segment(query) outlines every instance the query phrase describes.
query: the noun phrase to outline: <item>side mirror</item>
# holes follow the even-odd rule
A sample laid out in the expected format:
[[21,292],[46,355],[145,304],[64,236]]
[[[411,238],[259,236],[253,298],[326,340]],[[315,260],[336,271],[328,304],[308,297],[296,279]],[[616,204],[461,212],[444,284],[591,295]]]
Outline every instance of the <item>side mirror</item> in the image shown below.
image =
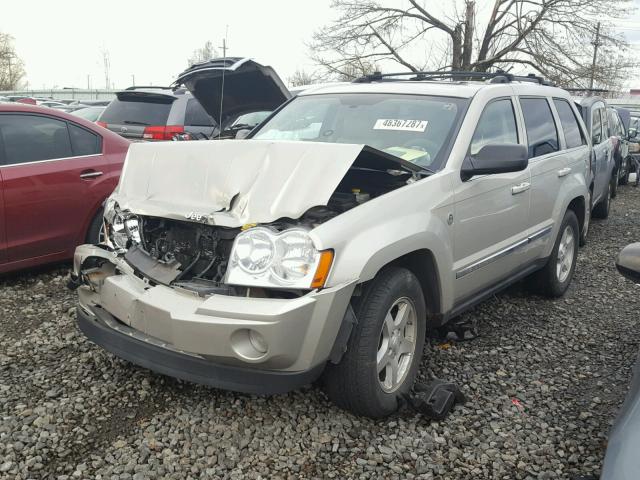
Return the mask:
[[247,137],[251,131],[250,129],[241,129],[236,132],[235,139],[243,139]]
[[633,243],[623,248],[618,257],[616,263],[616,267],[621,274],[628,279],[636,283],[640,283],[640,243]]
[[638,131],[634,128],[630,128],[628,132],[628,138],[629,140],[633,140],[637,138]]
[[526,169],[528,165],[528,147],[518,144],[487,144],[481,148],[476,155],[468,156],[463,163],[461,171],[461,179],[465,181],[477,175],[483,175],[504,173],[521,171]]

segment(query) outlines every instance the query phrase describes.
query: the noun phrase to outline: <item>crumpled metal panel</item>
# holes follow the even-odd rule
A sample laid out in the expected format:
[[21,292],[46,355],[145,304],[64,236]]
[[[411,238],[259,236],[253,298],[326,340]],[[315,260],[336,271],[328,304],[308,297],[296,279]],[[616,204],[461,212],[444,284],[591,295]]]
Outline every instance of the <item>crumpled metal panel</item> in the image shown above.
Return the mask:
[[114,198],[123,209],[128,209],[137,214],[193,221],[229,227],[238,227],[248,223],[268,223],[283,217],[297,219],[312,206],[325,205],[348,170],[363,149],[364,145],[305,142],[243,140],[137,143],[131,145]]

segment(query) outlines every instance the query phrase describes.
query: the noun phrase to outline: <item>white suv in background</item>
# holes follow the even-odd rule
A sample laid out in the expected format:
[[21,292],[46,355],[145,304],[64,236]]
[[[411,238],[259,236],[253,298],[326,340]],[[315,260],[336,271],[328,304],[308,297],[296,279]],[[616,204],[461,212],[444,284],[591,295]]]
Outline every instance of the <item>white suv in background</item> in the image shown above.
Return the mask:
[[321,376],[328,395],[339,405],[359,414],[380,417],[395,411],[402,395],[411,389],[421,362],[426,332],[441,325],[515,281],[528,277],[535,289],[549,296],[562,296],[573,278],[580,236],[589,207],[587,176],[591,149],[584,125],[569,94],[534,77],[514,77],[508,74],[449,74],[437,73],[398,78],[376,74],[352,83],[306,90],[277,110],[244,140],[132,144],[118,187],[105,206],[106,244],[77,248],[72,281],[79,293],[78,324],[89,339],[124,358],[158,372],[227,389],[273,394],[294,389]]

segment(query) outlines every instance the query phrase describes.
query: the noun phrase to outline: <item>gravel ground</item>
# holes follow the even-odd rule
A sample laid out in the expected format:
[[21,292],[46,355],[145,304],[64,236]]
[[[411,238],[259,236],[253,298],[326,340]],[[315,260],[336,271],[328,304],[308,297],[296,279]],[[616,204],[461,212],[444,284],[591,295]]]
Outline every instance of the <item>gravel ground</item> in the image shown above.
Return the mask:
[[616,273],[613,262],[618,251],[627,244],[640,239],[640,189],[622,187],[608,220],[594,223],[589,245],[580,251],[578,268],[572,287],[564,298],[552,301],[528,295],[522,285],[517,285],[465,315],[479,320],[480,338],[465,343],[427,345],[421,377],[438,376],[458,383],[470,400],[442,422],[433,422],[407,412],[380,422],[356,417],[333,407],[319,389],[312,387],[286,395],[266,398],[225,392],[164,377],[124,362],[87,342],[77,331],[73,318],[74,294],[65,289],[67,270],[60,267],[0,278],[0,478],[100,478],[104,479],[185,478],[359,478],[536,479],[571,478],[579,474],[597,474],[601,467],[607,432],[626,391],[639,343],[637,288]]

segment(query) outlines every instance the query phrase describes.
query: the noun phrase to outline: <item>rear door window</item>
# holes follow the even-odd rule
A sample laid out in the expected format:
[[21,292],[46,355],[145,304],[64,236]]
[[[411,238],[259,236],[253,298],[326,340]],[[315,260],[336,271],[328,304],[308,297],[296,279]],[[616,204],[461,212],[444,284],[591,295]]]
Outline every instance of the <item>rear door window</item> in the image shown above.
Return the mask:
[[4,147],[4,163],[8,165],[72,157],[73,155],[70,138],[66,122],[48,117],[36,115],[10,114],[0,114],[0,133]]
[[568,101],[561,99],[554,99],[554,103],[559,116],[562,129],[564,133],[566,145],[567,148],[573,148],[587,144],[586,140],[580,128],[578,121]]
[[101,153],[101,137],[92,132],[73,124],[69,123],[69,132],[74,156],[94,155]]
[[559,150],[558,136],[554,119],[549,104],[545,98],[521,98],[520,101],[524,118],[528,141],[529,158],[533,158],[554,152]]
[[102,114],[99,121],[109,124],[123,124],[147,126],[151,125],[156,126],[166,126],[173,101],[173,97],[163,96],[155,96],[139,94],[133,95],[123,95],[112,101]]
[[215,124],[212,119],[206,112],[197,99],[189,99],[187,103],[185,115],[185,125],[190,126],[196,126],[211,127]]
[[470,148],[470,154],[475,155],[479,152],[481,148],[488,144],[497,143],[509,143],[518,144],[517,127],[512,102],[508,99],[502,99],[493,102],[487,105],[481,116],[473,136]]

